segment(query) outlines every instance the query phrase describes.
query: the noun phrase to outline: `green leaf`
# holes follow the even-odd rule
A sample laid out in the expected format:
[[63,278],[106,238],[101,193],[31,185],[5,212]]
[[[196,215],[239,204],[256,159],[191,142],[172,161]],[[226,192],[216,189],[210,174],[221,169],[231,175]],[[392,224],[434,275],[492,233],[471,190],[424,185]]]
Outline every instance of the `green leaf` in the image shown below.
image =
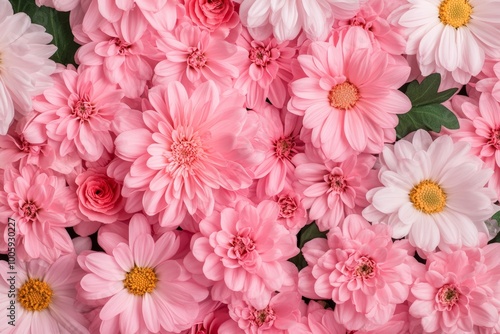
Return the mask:
[[497,212],[493,215],[491,219],[495,220],[499,225],[500,227],[500,211]]
[[[315,238],[326,238],[326,232],[320,232],[317,226],[314,222],[302,228],[298,235],[298,245],[301,250],[305,243]],[[299,271],[308,265],[307,263],[301,251],[297,255],[288,260],[295,264]]]
[[317,226],[314,222],[302,228],[298,235],[299,235],[299,247],[301,250],[305,243],[315,238],[326,238],[326,232],[320,232]]
[[412,104],[412,108],[408,113],[399,115],[399,123],[396,129],[397,137],[401,138],[405,136],[409,133],[421,129],[439,132],[443,126],[449,129],[459,129],[459,122],[455,115],[447,108],[441,104],[449,99],[458,90],[455,88],[449,89],[442,92],[438,92],[439,87],[441,80],[440,74],[434,73],[425,78],[420,84],[415,80],[408,84],[405,94],[408,96]]
[[34,0],[10,0],[13,7],[14,12],[23,12],[30,16],[32,22],[43,26],[49,34],[53,35],[53,39],[52,43],[57,46],[58,49],[51,59],[62,64],[75,64],[74,55],[79,45],[74,42],[74,38],[69,23],[69,13],[55,11],[55,9],[43,6],[39,7],[36,5]]

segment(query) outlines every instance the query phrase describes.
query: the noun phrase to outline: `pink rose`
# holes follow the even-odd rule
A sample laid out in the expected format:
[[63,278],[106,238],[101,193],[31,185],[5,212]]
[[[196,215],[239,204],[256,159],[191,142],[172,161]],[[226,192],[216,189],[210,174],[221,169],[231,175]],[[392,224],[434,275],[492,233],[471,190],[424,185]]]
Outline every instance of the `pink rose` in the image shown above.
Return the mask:
[[233,28],[238,24],[239,20],[238,16],[234,9],[234,5],[232,0],[186,0],[185,5],[188,15],[196,25],[207,28],[208,30],[212,32],[220,28],[227,30]]
[[89,169],[77,176],[75,181],[78,186],[77,193],[79,204],[79,211],[90,220],[105,223],[105,224],[115,222],[118,218],[125,204],[124,199],[121,195],[121,185],[117,183],[114,179],[107,176],[105,170],[100,168]]

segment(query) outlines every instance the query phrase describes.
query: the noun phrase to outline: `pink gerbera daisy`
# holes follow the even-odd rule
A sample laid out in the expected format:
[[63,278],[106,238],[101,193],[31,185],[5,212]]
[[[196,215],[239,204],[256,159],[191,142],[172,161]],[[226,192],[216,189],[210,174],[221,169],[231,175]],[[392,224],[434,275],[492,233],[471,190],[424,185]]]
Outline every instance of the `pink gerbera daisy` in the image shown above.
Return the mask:
[[[118,333],[118,329],[123,333],[151,332],[156,333],[162,330],[178,333],[182,330],[192,327],[198,316],[200,304],[208,295],[208,290],[191,280],[191,276],[182,265],[181,261],[173,259],[179,249],[180,241],[173,231],[166,231],[155,241],[150,234],[149,226],[141,226],[146,222],[137,219],[131,220],[130,232],[127,243],[122,242],[111,249],[112,253],[92,252],[86,253],[79,256],[79,263],[87,273],[82,279],[80,284],[83,290],[82,296],[86,299],[95,301],[104,304],[99,312],[99,316],[102,321],[100,331],[104,333]],[[116,240],[119,236],[108,235],[109,238]]]
[[396,137],[394,128],[398,123],[397,114],[407,113],[411,108],[410,100],[398,89],[406,80],[410,72],[410,67],[395,60],[385,52],[373,50],[368,46],[356,46],[355,34],[349,32],[335,45],[324,42],[312,42],[306,53],[299,56],[298,61],[306,76],[293,81],[290,86],[292,96],[287,108],[295,114],[304,116],[303,127],[312,130],[312,141],[315,147],[321,148],[325,155],[332,160],[344,160],[347,156],[361,152],[376,153],[381,152],[384,142],[393,142]]
[[[72,254],[58,257],[52,264],[39,259],[26,262],[22,261],[15,262],[14,271],[12,265],[0,260],[0,287],[4,293],[0,294],[0,305],[4,319],[0,323],[0,332],[6,334],[45,333],[69,333],[88,334],[88,322],[81,313],[82,307],[76,300],[76,284],[81,278],[80,272],[74,268],[76,264],[76,257]],[[7,293],[14,286],[14,299]],[[14,313],[10,312],[9,307],[14,306]],[[10,325],[8,321],[13,321]],[[15,300],[15,304],[11,303]]]
[[244,102],[243,97],[234,90],[228,90],[222,94],[212,81],[200,85],[190,97],[180,82],[172,82],[165,88],[158,86],[150,90],[149,97],[153,110],[147,110],[143,112],[144,126],[136,129],[122,132],[115,141],[117,154],[122,159],[133,163],[124,181],[122,193],[128,197],[139,191],[143,193],[142,200],[145,212],[150,215],[160,214],[160,225],[176,228],[188,212],[191,214],[210,215],[215,207],[215,192],[221,190],[234,191],[250,187],[252,180],[248,168],[260,162],[261,158],[252,146],[251,139],[257,129],[253,130],[258,124],[242,106]]
[[463,246],[474,247],[478,245],[478,231],[487,232],[484,221],[490,218],[497,211],[497,206],[493,204],[497,197],[495,191],[485,187],[493,172],[489,169],[483,169],[483,161],[469,153],[470,147],[468,143],[462,142],[453,143],[449,135],[442,136],[433,141],[428,132],[419,129],[411,139],[400,140],[393,146],[386,146],[380,157],[382,166],[379,172],[379,178],[383,186],[372,189],[367,194],[367,198],[371,204],[363,211],[363,216],[370,221],[392,225],[394,238],[408,237],[411,244],[425,251],[432,252],[437,247],[444,249]]
[[434,72],[444,73],[451,72],[454,80],[461,84],[466,84],[472,76],[476,75],[480,72],[486,57],[498,59],[500,55],[500,41],[497,37],[500,33],[500,16],[497,15],[500,4],[499,0],[411,0],[398,22],[407,29],[408,38],[406,53],[412,55],[416,54],[420,69],[425,77]]

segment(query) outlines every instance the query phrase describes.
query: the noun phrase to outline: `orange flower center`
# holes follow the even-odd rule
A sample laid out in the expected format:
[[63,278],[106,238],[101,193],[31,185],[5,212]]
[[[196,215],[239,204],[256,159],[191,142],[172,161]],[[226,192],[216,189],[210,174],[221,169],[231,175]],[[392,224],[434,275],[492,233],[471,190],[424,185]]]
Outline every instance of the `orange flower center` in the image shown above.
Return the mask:
[[424,213],[429,214],[442,212],[446,204],[446,200],[447,196],[441,187],[436,183],[432,181],[428,180],[424,180],[417,185],[413,187],[409,194],[410,200],[413,204],[416,209]]
[[457,28],[467,25],[470,20],[473,7],[470,4],[468,0],[442,0],[439,9],[439,18],[442,23],[446,25],[450,25]]
[[148,267],[135,267],[127,273],[124,282],[124,286],[130,293],[135,295],[142,296],[146,293],[151,293],[155,289],[158,279],[153,269]]
[[354,85],[348,81],[343,82],[343,83],[333,86],[328,95],[329,102],[332,107],[345,110],[350,109],[355,106],[360,97],[358,88]]
[[25,310],[30,311],[41,311],[49,307],[52,300],[53,292],[49,285],[45,282],[36,279],[31,278],[23,284],[19,290],[18,296],[18,300],[21,305]]

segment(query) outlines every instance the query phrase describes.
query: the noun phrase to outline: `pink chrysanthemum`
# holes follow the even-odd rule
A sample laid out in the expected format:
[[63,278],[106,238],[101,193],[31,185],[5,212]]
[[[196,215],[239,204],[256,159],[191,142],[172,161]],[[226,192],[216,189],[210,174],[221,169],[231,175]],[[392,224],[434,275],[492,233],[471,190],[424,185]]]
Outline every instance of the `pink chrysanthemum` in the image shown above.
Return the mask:
[[70,237],[64,228],[74,226],[80,222],[74,213],[77,207],[76,197],[66,185],[65,179],[49,170],[40,170],[32,165],[27,165],[20,170],[10,169],[5,170],[3,182],[3,187],[0,191],[0,224],[4,240],[2,249],[6,250],[8,235],[7,223],[9,218],[14,219],[16,223],[16,245],[18,257],[24,260],[35,258],[41,258],[50,263],[63,254],[74,252]]
[[355,34],[349,32],[335,45],[324,42],[315,42],[310,45],[306,54],[299,55],[298,60],[306,76],[293,81],[290,86],[292,96],[287,108],[295,114],[304,116],[303,127],[312,130],[312,141],[315,147],[321,148],[325,155],[332,160],[344,160],[347,156],[361,152],[374,153],[381,152],[384,142],[395,142],[396,136],[394,128],[398,123],[397,114],[407,113],[411,108],[410,100],[398,89],[406,80],[410,72],[409,66],[400,63],[384,52],[374,50],[366,46],[353,47],[356,43]]
[[483,247],[455,251],[451,253],[440,252],[429,254],[427,259],[425,276],[418,278],[411,290],[411,296],[410,314],[420,320],[424,333],[494,333],[494,327],[499,325],[500,302],[498,292],[498,282],[500,278],[500,265],[498,259],[499,244],[494,243]]
[[454,80],[462,85],[469,82],[470,78],[480,72],[486,57],[498,59],[500,55],[500,41],[496,38],[500,33],[500,17],[492,13],[497,13],[500,3],[496,0],[414,0],[409,2],[408,6],[398,22],[407,29],[408,38],[406,53],[412,55],[416,54],[422,75],[426,76],[434,72],[444,73],[451,72]]
[[301,322],[302,322],[302,326],[298,326],[296,333],[301,334],[345,334],[347,331],[345,327],[335,320],[334,314],[333,310],[326,308],[318,302],[312,300],[308,303],[307,308],[303,314]]
[[318,298],[333,299],[341,314],[339,318],[349,330],[358,330],[375,325],[385,324],[393,315],[397,304],[404,302],[408,296],[409,290],[413,281],[411,266],[417,261],[407,252],[406,241],[398,241],[394,243],[391,239],[391,228],[383,225],[371,225],[359,215],[349,215],[342,226],[342,230],[337,227],[329,231],[327,240],[318,238],[306,243],[302,250],[308,266],[299,273],[299,291],[308,298]]
[[[0,287],[4,293],[0,294],[0,306],[2,310],[3,320],[0,324],[0,332],[7,334],[46,333],[70,333],[89,334],[88,327],[88,322],[81,313],[82,307],[76,300],[76,291],[75,286],[81,277],[80,272],[74,268],[76,264],[76,257],[72,254],[59,257],[52,264],[39,259],[27,262],[21,261],[16,261],[13,269],[12,265],[0,260]],[[14,312],[10,312],[14,306]],[[14,270],[15,274],[11,274]]]
[[235,88],[243,90],[247,97],[247,108],[255,108],[265,103],[267,97],[276,108],[282,108],[288,95],[287,88],[287,84],[292,80],[291,61],[295,54],[295,48],[289,46],[289,42],[278,43],[275,38],[268,38],[262,41],[255,40],[251,37],[246,29],[243,29],[236,43],[248,51],[248,58],[240,62],[240,74],[234,84]]
[[52,36],[46,33],[42,26],[31,23],[29,16],[24,13],[14,13],[10,2],[6,0],[0,0],[0,26],[3,32],[0,39],[0,134],[5,136],[16,112],[26,114],[32,109],[31,99],[42,92],[52,84],[50,76],[56,68],[55,63],[48,58],[58,49],[53,45],[46,45],[52,40]]
[[100,331],[104,333],[128,333],[151,332],[156,333],[161,330],[176,332],[192,327],[200,308],[199,304],[208,296],[208,290],[192,281],[191,276],[182,265],[181,261],[172,259],[177,253],[180,243],[174,232],[168,231],[164,233],[155,241],[141,220],[132,220],[127,243],[120,243],[112,249],[112,253],[90,252],[79,256],[79,263],[87,273],[82,279],[80,283],[83,290],[82,296],[86,299],[105,303],[98,314],[101,320]]
[[153,75],[153,68],[160,54],[154,42],[158,38],[155,34],[155,30],[150,27],[146,19],[138,8],[125,12],[116,22],[111,23],[100,16],[96,8],[98,1],[93,1],[83,20],[83,24],[88,20],[93,26],[87,30],[79,31],[78,37],[83,44],[77,51],[75,57],[79,64],[92,67],[97,67],[111,84],[117,84],[122,90],[126,97],[136,98],[142,95],[146,87],[147,82],[151,80]]
[[300,316],[299,306],[301,301],[301,296],[296,292],[283,292],[272,295],[269,304],[259,310],[247,302],[240,296],[236,295],[228,306],[230,315],[233,320],[238,323],[238,327],[243,330],[245,334],[260,334],[266,332],[276,334],[290,334],[295,333],[296,326],[299,326]]
[[305,208],[309,210],[309,218],[316,221],[320,230],[325,231],[337,226],[347,215],[355,213],[359,215],[368,203],[365,197],[368,190],[377,185],[376,173],[372,169],[376,160],[374,156],[366,154],[361,154],[357,156],[352,156],[340,163],[324,159],[312,148],[306,149],[306,153],[298,154],[293,161],[295,165],[296,188],[300,189],[303,196],[302,202]]
[[290,186],[294,178],[293,175],[295,169],[295,165],[292,161],[293,157],[298,153],[303,152],[304,144],[299,138],[299,134],[302,127],[301,118],[286,112],[286,110],[281,111],[269,105],[264,105],[255,112],[259,117],[261,126],[259,136],[261,141],[265,147],[265,160],[257,166],[254,171],[254,176],[257,180],[257,194],[262,195],[274,196],[283,190],[287,185]]
[[239,11],[243,25],[247,27],[254,38],[259,40],[263,40],[273,34],[279,42],[295,39],[302,29],[311,40],[325,39],[334,20],[335,19],[347,19],[353,16],[359,8],[360,1],[356,0],[310,0],[306,1],[300,0],[234,0],[241,4]]
[[88,161],[96,161],[107,152],[112,153],[114,148],[111,130],[115,116],[128,107],[121,102],[123,94],[115,85],[111,85],[94,69],[81,67],[77,70],[68,65],[68,68],[54,76],[54,87],[47,90],[33,102],[35,109],[39,114],[33,122],[46,125],[47,136],[54,142],[59,144],[59,152],[63,157],[76,151],[81,158]]
[[176,228],[188,212],[192,214],[210,215],[215,207],[215,192],[223,190],[232,191],[247,188],[251,185],[252,180],[246,167],[261,162],[251,143],[254,129],[257,125],[242,106],[244,102],[242,98],[234,89],[221,93],[213,82],[208,82],[201,85],[189,97],[184,87],[178,82],[171,82],[166,88],[156,87],[150,90],[149,97],[153,110],[146,110],[143,114],[144,123],[143,127],[121,133],[115,141],[117,156],[133,163],[124,181],[123,194],[128,197],[139,191],[143,193],[142,201],[145,212],[149,215],[160,213],[160,225]]
[[232,87],[232,79],[239,77],[239,70],[237,65],[245,59],[245,53],[243,49],[216,36],[210,35],[209,31],[204,30],[187,22],[183,22],[178,25],[172,33],[164,33],[161,39],[157,41],[158,49],[165,53],[167,59],[160,62],[155,68],[155,82],[162,84],[166,84],[172,81],[180,81],[189,92],[201,83],[211,80],[221,87]]
[[482,93],[479,99],[479,103],[469,98],[458,96],[454,97],[452,101],[453,110],[457,114],[460,125],[460,129],[453,131],[448,131],[454,140],[464,141],[471,144],[471,152],[482,159],[487,167],[495,171],[488,182],[488,186],[497,192],[497,198],[500,198],[500,117],[498,116],[500,112],[500,103],[495,100],[490,93]]
[[334,21],[334,30],[338,32],[342,35],[350,29],[356,29],[358,34],[363,35],[371,41],[375,47],[380,49],[393,55],[399,56],[405,52],[406,39],[403,33],[403,28],[389,18],[397,6],[405,3],[405,0],[390,1],[380,0],[371,0],[361,3],[361,7],[355,16],[347,19]]
[[[194,257],[203,264],[203,272],[207,278],[215,282],[218,291],[229,290],[225,294],[233,292],[241,292],[249,302],[257,309],[263,309],[268,305],[272,292],[280,290],[285,282],[286,274],[283,263],[298,253],[295,236],[276,222],[279,211],[278,205],[270,201],[262,201],[257,208],[251,204],[242,201],[237,203],[236,208],[225,208],[220,213],[216,212],[200,222],[200,233],[194,235],[191,245]],[[212,297],[217,300],[215,295],[212,289]]]
[[478,243],[478,231],[487,232],[484,222],[496,212],[496,207],[493,203],[496,199],[496,191],[484,187],[492,175],[492,170],[484,169],[480,159],[470,154],[470,145],[462,141],[454,144],[449,135],[442,136],[433,141],[427,131],[418,130],[411,141],[406,139],[400,140],[393,146],[386,146],[380,157],[382,166],[379,172],[379,178],[383,186],[372,189],[366,195],[371,204],[363,212],[363,216],[370,221],[388,224],[393,227],[393,237],[397,239],[407,236],[411,244],[425,251],[433,251],[436,247],[446,249],[453,245],[475,247]]
[[497,61],[491,68],[492,73],[488,75],[488,77],[482,79],[476,83],[475,88],[479,91],[485,93],[490,93],[496,101],[500,103],[500,61]]

